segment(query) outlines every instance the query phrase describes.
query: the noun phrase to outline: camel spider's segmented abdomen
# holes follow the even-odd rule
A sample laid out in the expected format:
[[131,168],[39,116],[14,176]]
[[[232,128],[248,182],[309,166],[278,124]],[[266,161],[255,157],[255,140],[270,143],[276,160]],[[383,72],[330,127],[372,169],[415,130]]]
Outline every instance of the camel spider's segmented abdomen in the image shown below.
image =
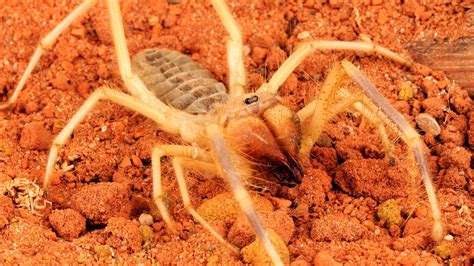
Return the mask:
[[229,98],[224,84],[214,79],[213,75],[200,64],[194,61],[188,56],[176,51],[156,48],[154,49],[147,49],[142,51],[136,55],[133,61],[133,70],[140,78],[149,90],[153,92],[155,96],[167,104],[173,107],[187,112],[193,114],[204,114],[209,112],[216,103],[225,103]]

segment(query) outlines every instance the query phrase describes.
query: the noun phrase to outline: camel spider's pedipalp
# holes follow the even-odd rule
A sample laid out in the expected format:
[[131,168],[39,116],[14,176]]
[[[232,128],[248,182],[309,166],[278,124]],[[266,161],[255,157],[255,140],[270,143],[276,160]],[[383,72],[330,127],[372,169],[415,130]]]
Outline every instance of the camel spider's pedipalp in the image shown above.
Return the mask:
[[[121,77],[130,95],[104,86],[94,91],[54,140],[49,154],[43,186],[47,191],[60,148],[65,144],[75,128],[85,117],[99,100],[108,100],[133,110],[155,121],[161,130],[178,135],[190,145],[158,145],[152,149],[153,198],[169,228],[173,229],[172,219],[163,201],[160,158],[164,156],[173,157],[172,163],[186,210],[205,228],[222,243],[238,253],[238,249],[221,237],[195,210],[191,204],[184,177],[183,167],[203,170],[222,176],[228,183],[236,200],[249,220],[275,265],[282,265],[281,259],[270,240],[256,213],[244,184],[257,170],[252,162],[278,169],[276,176],[282,184],[293,185],[298,183],[303,171],[300,161],[308,158],[312,147],[319,137],[326,123],[337,114],[350,108],[357,110],[376,128],[389,156],[394,149],[388,137],[389,133],[395,134],[404,141],[413,154],[412,158],[418,166],[426,188],[434,219],[433,237],[436,241],[442,238],[441,214],[437,202],[423,150],[424,145],[416,131],[390,106],[361,72],[348,61],[336,64],[331,70],[317,98],[295,114],[281,103],[281,99],[276,95],[279,88],[296,67],[309,55],[318,50],[351,50],[379,54],[410,68],[412,62],[387,49],[368,42],[312,41],[301,44],[280,67],[268,82],[264,84],[255,92],[245,92],[246,78],[243,60],[243,43],[240,31],[224,0],[210,0],[229,35],[227,54],[229,73],[228,93],[223,84],[213,79],[211,74],[200,65],[181,53],[162,49],[150,49],[140,52],[131,63],[128,52],[118,0],[107,0],[111,29]],[[0,105],[0,109],[4,109],[15,103],[21,90],[45,50],[51,47],[62,32],[74,21],[96,4],[96,0],[85,0],[75,9],[41,41],[19,82],[8,101]],[[347,74],[364,92],[359,94],[340,85]],[[305,128],[300,129],[300,122],[309,122]]]

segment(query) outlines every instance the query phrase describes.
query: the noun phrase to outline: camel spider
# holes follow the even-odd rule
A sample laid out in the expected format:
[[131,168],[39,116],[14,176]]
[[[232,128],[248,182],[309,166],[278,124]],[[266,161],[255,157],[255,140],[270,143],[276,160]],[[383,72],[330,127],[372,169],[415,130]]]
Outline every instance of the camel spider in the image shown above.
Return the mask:
[[[238,253],[238,249],[222,238],[191,206],[183,172],[183,166],[207,171],[223,177],[229,185],[237,202],[249,220],[275,265],[282,265],[280,258],[259,219],[243,182],[257,170],[253,167],[252,160],[275,166],[282,171],[280,182],[298,183],[298,176],[304,172],[299,161],[309,157],[311,148],[318,139],[326,123],[337,114],[349,108],[359,111],[377,130],[388,155],[392,152],[392,144],[388,138],[388,132],[393,132],[406,143],[411,153],[411,160],[417,164],[426,188],[434,222],[432,235],[435,240],[441,239],[443,231],[440,212],[423,150],[424,144],[417,133],[403,118],[377,91],[374,86],[354,65],[347,61],[335,65],[331,70],[317,98],[295,114],[281,103],[281,99],[276,95],[279,88],[296,67],[309,55],[318,50],[351,50],[379,54],[410,68],[411,62],[391,51],[367,41],[355,42],[333,41],[311,41],[303,43],[284,62],[268,82],[263,84],[256,92],[245,92],[246,76],[243,61],[243,42],[239,28],[223,0],[210,0],[229,36],[227,43],[227,54],[229,73],[228,94],[221,83],[211,80],[206,70],[196,63],[190,62],[188,57],[168,50],[152,49],[139,53],[134,63],[130,61],[118,0],[107,0],[114,45],[121,77],[130,95],[104,86],[96,89],[84,103],[54,140],[49,155],[44,179],[43,188],[47,190],[60,148],[65,144],[75,128],[100,100],[108,100],[131,109],[155,121],[161,130],[178,135],[190,145],[158,145],[152,149],[153,198],[169,228],[173,228],[172,220],[162,198],[161,170],[160,157],[173,156],[172,163],[186,210],[205,228],[222,243]],[[97,0],[85,0],[41,40],[20,80],[8,101],[0,105],[0,109],[4,109],[15,103],[24,85],[43,53],[53,45],[61,33],[83,14],[95,5]],[[340,86],[346,74],[362,89],[363,95]],[[168,82],[171,87],[152,87],[159,83]],[[307,125],[300,130],[300,121]]]

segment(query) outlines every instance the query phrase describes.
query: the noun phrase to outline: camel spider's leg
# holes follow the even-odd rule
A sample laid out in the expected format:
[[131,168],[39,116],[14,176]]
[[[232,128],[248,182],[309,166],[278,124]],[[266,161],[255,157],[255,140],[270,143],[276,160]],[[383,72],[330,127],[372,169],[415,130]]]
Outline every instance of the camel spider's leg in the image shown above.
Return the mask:
[[[191,146],[177,145],[160,145],[152,149],[152,166],[153,188],[153,199],[159,210],[165,222],[169,228],[173,231],[175,231],[173,224],[168,211],[163,200],[163,192],[161,178],[161,158],[165,156],[173,156],[188,157],[197,160],[202,163],[207,162],[209,164],[208,162],[212,162],[212,160],[208,154],[203,150],[196,147]],[[215,165],[214,170],[215,172]]]
[[58,38],[61,33],[66,29],[79,17],[86,12],[95,4],[97,0],[85,0],[78,6],[65,18],[50,32],[43,38],[41,39],[30,60],[25,70],[13,92],[9,99],[7,101],[0,104],[0,110],[5,109],[9,107],[16,102],[17,99],[26,82],[45,51],[52,47],[52,46]]
[[179,117],[184,120],[192,120],[194,116],[183,111],[170,107],[160,100],[149,90],[147,88],[137,75],[132,71],[130,59],[124,30],[122,17],[120,9],[119,1],[115,0],[107,0],[107,4],[109,12],[110,22],[114,45],[115,47],[118,64],[121,76],[126,88],[134,97],[139,99],[146,104],[170,116]]
[[399,136],[407,145],[412,153],[419,168],[427,193],[431,209],[434,222],[432,232],[432,238],[437,241],[441,240],[443,237],[443,228],[441,220],[441,212],[438,204],[427,161],[423,151],[425,146],[418,133],[409,124],[383,97],[377,90],[373,84],[366,78],[360,70],[351,63],[347,61],[342,61],[341,64],[345,71],[358,86],[363,90],[365,94],[378,108],[399,131],[396,131]]
[[129,53],[126,41],[121,12],[119,2],[116,0],[107,0],[108,12],[109,10],[110,23],[116,55],[121,77],[126,87],[130,94],[148,104],[150,104],[151,98],[156,98],[146,87],[136,74],[133,73],[130,60]]
[[[308,158],[313,145],[318,139],[323,130],[324,126],[329,120],[327,119],[329,106],[330,106],[334,103],[336,90],[339,88],[345,74],[342,68],[339,64],[335,64],[331,69],[323,85],[317,98],[314,102],[314,107],[312,117],[309,125],[302,130],[302,139],[300,153],[300,158]],[[305,121],[301,114],[307,110],[302,110],[297,113],[301,121]]]
[[413,63],[388,49],[366,41],[351,42],[343,41],[309,41],[301,44],[285,61],[273,75],[268,83],[264,83],[257,91],[266,91],[275,94],[277,93],[279,88],[288,77],[301,62],[309,55],[318,50],[343,50],[356,51],[379,54],[403,65],[411,67]]
[[58,154],[59,150],[67,141],[71,135],[74,129],[86,116],[99,100],[105,99],[126,107],[143,115],[155,121],[163,131],[175,134],[179,133],[181,126],[181,130],[186,130],[186,125],[179,118],[171,116],[165,113],[160,112],[155,109],[143,104],[141,101],[127,94],[117,91],[105,86],[103,86],[95,90],[88,98],[67,124],[55,138],[51,147],[47,163],[43,185],[44,190],[48,190],[50,180]]
[[[297,113],[302,122],[312,116],[312,120],[306,129],[304,129],[302,139],[302,145],[300,153],[301,158],[307,158],[313,145],[318,138],[325,124],[337,114],[343,111],[351,105],[363,115],[377,129],[383,145],[391,153],[393,149],[385,127],[387,127],[405,142],[414,156],[412,156],[418,165],[428,196],[432,212],[434,222],[432,236],[434,240],[441,240],[443,232],[441,220],[441,212],[438,205],[427,162],[423,152],[424,144],[419,135],[408,123],[383,97],[366,77],[353,65],[347,61],[341,62],[342,68],[336,65],[330,72],[317,99],[306,106]],[[339,93],[344,100],[334,105],[331,109],[327,110],[327,107],[334,103],[335,90],[339,89],[338,85],[344,76],[343,70],[357,83],[364,93],[364,95],[358,95],[342,88]]]
[[[194,208],[191,203],[189,193],[187,189],[182,166],[183,162],[181,157],[174,157],[172,161],[173,169],[174,169],[184,206],[188,213],[199,223],[207,230],[221,243],[237,254],[240,254],[240,250],[228,242],[218,233],[213,229],[205,219],[201,217],[197,211]],[[155,155],[154,158],[159,160]],[[155,166],[153,170],[156,170]],[[166,208],[165,206],[162,207]]]
[[[385,121],[386,118],[382,115],[376,106],[366,97],[362,95],[355,95],[349,91],[344,89],[340,89],[338,93],[343,97],[347,97],[352,103],[353,108],[357,110],[377,131],[385,151],[387,160],[391,160],[395,158],[394,153],[395,148],[392,141],[390,139],[389,134],[386,129],[387,126],[391,132],[397,132],[396,128],[394,128],[392,124]],[[331,111],[331,116],[327,119],[330,120],[336,115],[346,110],[350,106],[345,106],[344,100],[341,104],[337,104]],[[345,102],[349,104],[349,100]]]
[[270,257],[275,265],[283,265],[279,255],[269,238],[267,233],[259,218],[258,217],[250,197],[238,173],[233,161],[231,152],[225,141],[223,133],[217,124],[211,124],[206,127],[206,132],[210,141],[215,161],[219,164],[219,167],[222,172],[222,175],[229,184],[235,199],[246,216],[255,231],[257,236],[263,244]]
[[[372,103],[366,97],[351,92],[345,89],[341,89],[340,86],[345,75],[344,68],[337,62],[331,69],[323,85],[317,98],[299,111],[297,115],[301,121],[305,121],[311,117],[310,123],[303,129],[302,136],[302,143],[300,151],[300,158],[309,158],[311,150],[314,144],[319,138],[326,124],[334,118],[338,114],[347,110],[350,106],[355,105],[355,107],[377,130],[387,154],[387,158],[392,158],[394,149],[386,131],[385,126],[377,116],[378,110],[376,106],[370,105]],[[361,104],[362,100],[366,107]],[[339,101],[335,102],[337,97]]]
[[213,6],[220,18],[223,25],[229,34],[230,38],[227,42],[227,61],[229,72],[229,93],[230,97],[235,97],[245,93],[244,89],[246,84],[246,77],[243,59],[243,43],[241,33],[239,28],[229,9],[224,0],[210,0]]

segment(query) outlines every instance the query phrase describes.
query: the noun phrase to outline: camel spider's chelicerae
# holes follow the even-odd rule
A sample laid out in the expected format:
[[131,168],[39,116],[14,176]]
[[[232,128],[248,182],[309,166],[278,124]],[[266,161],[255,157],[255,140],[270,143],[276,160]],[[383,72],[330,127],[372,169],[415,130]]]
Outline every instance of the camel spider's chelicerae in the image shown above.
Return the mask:
[[[350,108],[357,110],[376,128],[388,155],[394,150],[387,134],[394,133],[406,143],[410,152],[409,157],[418,167],[426,188],[434,222],[433,237],[436,241],[442,238],[441,216],[425,157],[423,153],[424,145],[417,133],[404,119],[377,91],[374,86],[354,65],[347,61],[335,65],[331,70],[317,98],[295,114],[283,105],[277,94],[279,88],[296,67],[309,55],[318,50],[351,50],[379,54],[410,68],[411,62],[385,48],[375,45],[370,42],[310,41],[302,43],[283,63],[270,80],[254,92],[246,92],[246,77],[243,61],[243,43],[239,29],[224,0],[210,0],[229,35],[227,43],[227,56],[229,72],[228,92],[223,84],[213,79],[209,72],[186,56],[177,52],[161,49],[149,49],[138,54],[132,64],[128,52],[118,0],[107,0],[114,45],[122,79],[130,95],[104,86],[95,90],[54,140],[49,154],[43,186],[47,191],[60,148],[65,144],[75,128],[100,100],[108,100],[127,107],[155,121],[161,130],[178,135],[190,145],[158,145],[152,149],[153,198],[168,226],[172,228],[172,220],[164,204],[161,180],[160,157],[172,156],[172,163],[186,210],[205,228],[221,242],[236,252],[240,251],[224,239],[191,207],[182,167],[207,171],[221,176],[229,185],[236,200],[275,264],[282,265],[281,260],[259,219],[243,183],[256,172],[253,161],[274,167],[280,172],[277,176],[283,184],[298,183],[303,171],[300,162],[309,157],[311,148],[318,139],[326,123],[337,114]],[[96,4],[97,0],[85,0],[77,7],[41,41],[18,84],[8,101],[0,105],[0,109],[5,109],[15,102],[26,81],[43,53],[54,44],[59,35],[74,21]],[[341,82],[347,74],[364,92],[358,93],[341,86]],[[304,129],[299,126],[304,123]]]

